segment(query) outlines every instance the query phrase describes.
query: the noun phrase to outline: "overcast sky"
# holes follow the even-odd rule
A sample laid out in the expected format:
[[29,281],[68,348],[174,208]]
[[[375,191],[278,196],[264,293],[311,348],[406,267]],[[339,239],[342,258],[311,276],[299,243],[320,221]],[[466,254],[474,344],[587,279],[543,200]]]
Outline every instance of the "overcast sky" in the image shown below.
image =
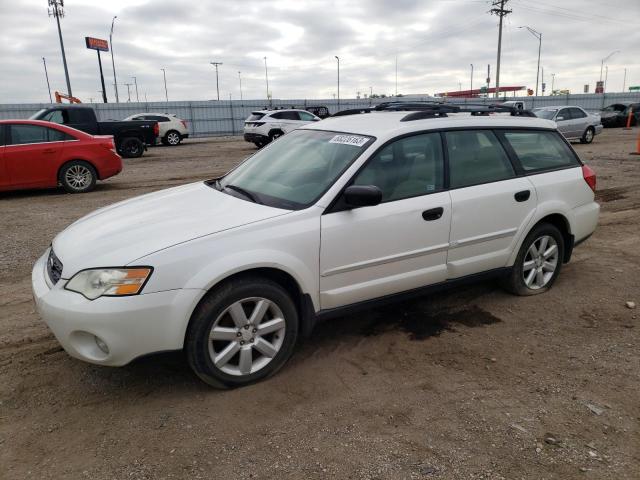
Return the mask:
[[[399,93],[430,93],[469,88],[471,64],[475,66],[474,87],[485,81],[487,64],[491,63],[491,83],[495,81],[497,37],[497,17],[489,15],[490,0],[160,0],[66,0],[62,27],[73,94],[85,101],[98,101],[100,86],[96,53],[85,48],[84,36],[108,39],[112,16],[117,15],[113,39],[120,100],[127,101],[127,84],[137,77],[140,100],[165,100],[161,68],[166,68],[169,100],[208,100],[216,97],[215,72],[209,61],[224,62],[219,68],[221,99],[239,98],[238,70],[242,72],[243,98],[265,99],[266,92],[263,56],[267,57],[270,90],[275,98],[329,98],[336,93],[336,54],[340,57],[341,97],[355,97],[358,91],[391,94],[395,92],[395,60],[397,55]],[[542,62],[548,94],[551,87],[551,74],[555,72],[555,87],[579,94],[588,82],[592,93],[600,74],[601,60],[614,50],[621,50],[609,60],[607,91],[622,91],[625,66],[627,70],[627,85],[640,85],[640,0],[510,0],[504,29],[501,85],[524,85],[535,89],[538,40],[521,26],[526,24],[542,33]],[[47,0],[3,0],[0,15],[0,103],[48,102],[42,59],[46,57],[52,91],[66,89],[55,19],[47,17]],[[113,74],[110,54],[102,54],[108,100],[113,101]],[[135,87],[131,86],[131,96],[135,101]]]

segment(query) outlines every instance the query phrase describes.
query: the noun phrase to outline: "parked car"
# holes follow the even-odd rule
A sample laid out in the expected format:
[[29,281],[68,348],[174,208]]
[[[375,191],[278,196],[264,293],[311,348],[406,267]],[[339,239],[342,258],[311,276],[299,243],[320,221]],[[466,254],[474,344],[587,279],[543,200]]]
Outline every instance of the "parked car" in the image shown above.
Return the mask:
[[520,110],[525,110],[525,102],[523,101],[506,101],[499,104],[497,105],[506,106],[511,106],[516,108]]
[[331,115],[330,114],[328,107],[324,106],[306,106],[305,110],[320,118],[321,119],[327,118]]
[[164,145],[172,146],[176,146],[180,144],[182,140],[189,137],[189,135],[186,121],[178,118],[175,114],[140,113],[139,113],[126,118],[123,120],[130,121],[146,120],[158,122],[159,128],[159,132],[158,136]]
[[569,140],[578,141],[588,144],[592,142],[595,136],[601,133],[603,128],[599,115],[590,114],[580,107],[570,106],[551,106],[533,109],[533,111],[538,117],[555,121],[560,132]]
[[84,193],[93,189],[97,180],[103,180],[118,174],[122,169],[122,161],[116,150],[112,136],[93,136],[72,128],[44,121],[18,120],[0,120],[0,191],[37,188],[49,188],[61,186],[69,193]]
[[92,135],[113,135],[118,153],[125,158],[134,158],[142,156],[147,145],[154,145],[159,132],[159,127],[157,121],[98,121],[94,110],[91,106],[73,105],[64,105],[60,104],[40,110],[29,118],[33,120],[43,120],[64,125],[83,131]]
[[610,105],[601,110],[600,114],[602,123],[605,128],[618,127],[625,127],[627,124],[630,110],[632,110],[631,123],[631,127],[640,124],[640,103],[628,103],[618,103]]
[[244,127],[244,140],[253,143],[259,148],[295,129],[313,122],[321,120],[319,117],[305,110],[297,109],[279,109],[275,110],[261,110],[252,112],[250,116],[245,120]]
[[379,111],[335,117],[301,127],[261,150],[222,177],[147,194],[89,214],[59,233],[33,268],[32,285],[38,311],[69,355],[100,365],[119,366],[152,352],[184,349],[189,363],[199,378],[216,387],[235,387],[258,381],[276,372],[289,358],[299,337],[308,335],[318,320],[459,284],[476,278],[499,277],[508,290],[518,295],[537,295],[550,289],[576,246],[588,238],[597,226],[599,206],[594,200],[596,176],[579,158],[551,121],[523,116],[444,114],[440,106],[422,111]]

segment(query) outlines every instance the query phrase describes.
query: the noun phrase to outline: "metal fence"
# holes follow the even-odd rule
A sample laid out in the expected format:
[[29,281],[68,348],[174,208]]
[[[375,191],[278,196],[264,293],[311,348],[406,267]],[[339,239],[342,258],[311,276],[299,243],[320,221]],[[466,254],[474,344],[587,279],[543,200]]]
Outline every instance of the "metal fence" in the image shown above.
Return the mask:
[[[200,137],[234,135],[241,135],[244,121],[253,111],[264,108],[268,103],[264,100],[239,101],[222,101],[141,102],[84,104],[94,107],[100,120],[122,119],[134,114],[150,112],[161,113],[172,113],[187,121],[191,137]],[[556,105],[567,105],[580,106],[590,111],[596,111],[612,103],[625,102],[640,102],[640,92],[628,93],[587,94],[533,97],[509,97],[505,100],[523,100],[528,108],[533,108]],[[455,104],[480,103],[496,103],[496,98],[479,98],[469,99],[421,97],[412,95],[407,97],[376,99],[341,99],[339,103],[334,99],[312,100],[272,100],[272,106],[304,108],[322,105],[327,107],[332,114],[343,109],[365,107],[386,101],[399,100],[437,100]],[[42,108],[49,107],[49,103],[9,104],[0,105],[0,119],[27,118]]]

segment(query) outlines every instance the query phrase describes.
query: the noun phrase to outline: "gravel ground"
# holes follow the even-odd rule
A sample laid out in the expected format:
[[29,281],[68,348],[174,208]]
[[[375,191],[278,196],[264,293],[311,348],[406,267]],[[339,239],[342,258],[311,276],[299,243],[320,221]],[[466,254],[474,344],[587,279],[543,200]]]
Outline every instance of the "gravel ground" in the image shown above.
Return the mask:
[[199,478],[314,479],[640,479],[640,310],[626,307],[628,301],[640,303],[640,157],[629,156],[639,131],[606,130],[592,145],[575,145],[580,156],[598,172],[598,198],[603,208],[599,229],[588,242],[576,249],[571,263],[565,266],[554,288],[544,296],[513,297],[491,283],[480,283],[457,290],[329,321],[319,326],[280,373],[266,382],[233,391],[213,391],[194,378],[180,353],[153,356],[119,369],[92,366],[67,357],[35,312],[30,293],[30,267],[57,232],[82,215],[98,207],[150,191],[222,174],[255,149],[238,139],[193,140],[179,147],[154,147],[141,159],[127,160],[123,173],[84,195],[68,195],[56,190],[0,194],[0,479],[122,479]]

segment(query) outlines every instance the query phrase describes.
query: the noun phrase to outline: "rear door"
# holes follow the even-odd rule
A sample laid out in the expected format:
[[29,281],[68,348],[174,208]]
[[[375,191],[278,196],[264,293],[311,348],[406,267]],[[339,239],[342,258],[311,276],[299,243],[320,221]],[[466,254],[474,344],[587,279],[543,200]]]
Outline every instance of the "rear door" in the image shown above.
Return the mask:
[[5,125],[0,124],[0,189],[4,187],[9,187],[10,183],[10,180],[5,160]]
[[526,227],[536,208],[536,193],[530,181],[525,177],[517,177],[514,167],[496,134],[490,130],[457,130],[445,133],[449,171],[452,212],[450,243],[447,262],[448,278],[455,278],[500,268],[506,267],[510,255],[517,243],[518,237]]
[[300,118],[297,111],[282,111],[271,115],[272,118],[277,119],[278,123],[285,134],[301,126]]
[[19,124],[9,124],[5,152],[5,163],[12,187],[28,188],[32,187],[53,186],[57,185],[57,175],[58,161],[63,150],[66,136],[63,132],[39,125]]

